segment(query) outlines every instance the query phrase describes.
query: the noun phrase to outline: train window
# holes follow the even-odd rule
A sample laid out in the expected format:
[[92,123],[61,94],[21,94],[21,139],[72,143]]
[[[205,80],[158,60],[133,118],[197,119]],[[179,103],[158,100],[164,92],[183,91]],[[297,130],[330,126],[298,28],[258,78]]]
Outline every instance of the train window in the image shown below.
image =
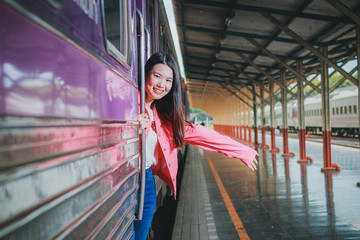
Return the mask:
[[352,106],[350,104],[349,109],[349,114],[352,114]]
[[320,116],[322,116],[322,109],[320,109]]
[[340,107],[340,113],[342,116],[343,112],[343,107]]
[[340,108],[336,107],[336,115],[339,115],[339,109]]
[[106,48],[108,53],[122,64],[125,63],[127,68],[130,63],[131,52],[130,35],[131,37],[130,30],[131,23],[130,16],[130,5],[128,0],[104,0],[102,8],[103,18],[103,22]]
[[347,106],[345,106],[344,109],[344,114],[347,114]]
[[356,114],[357,112],[357,106],[355,105],[353,105],[353,113]]
[[335,108],[332,108],[332,115],[335,115]]

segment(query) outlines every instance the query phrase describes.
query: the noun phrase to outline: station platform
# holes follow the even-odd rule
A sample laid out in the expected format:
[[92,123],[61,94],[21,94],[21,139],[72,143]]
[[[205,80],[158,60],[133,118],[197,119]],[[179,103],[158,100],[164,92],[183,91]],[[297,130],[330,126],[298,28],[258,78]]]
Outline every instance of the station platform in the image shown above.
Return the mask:
[[[322,143],[306,141],[306,147],[307,155],[313,159],[312,164],[297,163],[299,153],[299,143],[297,139],[289,139],[289,150],[297,155],[291,158],[285,158],[281,156],[282,137],[276,137],[276,143],[281,151],[277,153],[272,153],[267,149],[255,148],[260,154],[258,170],[252,173],[240,160],[229,158],[221,154],[209,152],[189,145],[182,181],[172,236],[172,240],[219,239],[223,240],[244,239],[360,239],[360,188],[356,186],[360,179],[360,149],[332,145],[332,162],[340,165],[340,171],[335,173],[324,173],[320,171],[323,166]],[[270,143],[270,136],[265,140]]]

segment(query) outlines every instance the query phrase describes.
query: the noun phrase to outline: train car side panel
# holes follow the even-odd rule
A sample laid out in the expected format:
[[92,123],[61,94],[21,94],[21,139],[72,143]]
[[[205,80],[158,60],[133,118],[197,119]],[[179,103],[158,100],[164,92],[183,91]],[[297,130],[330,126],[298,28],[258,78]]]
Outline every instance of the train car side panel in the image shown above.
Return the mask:
[[[1,38],[0,43],[0,115],[0,200],[1,204],[0,219],[0,239],[48,239],[52,238],[79,239],[88,238],[103,239],[107,238],[126,239],[131,237],[138,185],[139,161],[139,143],[137,119],[138,96],[137,81],[137,67],[135,9],[135,1],[129,1],[129,30],[126,34],[132,47],[125,64],[112,56],[106,50],[103,32],[101,5],[102,1],[84,1],[48,1],[4,1],[0,3],[1,18],[0,25]],[[60,2],[59,6],[54,8],[45,2]]]

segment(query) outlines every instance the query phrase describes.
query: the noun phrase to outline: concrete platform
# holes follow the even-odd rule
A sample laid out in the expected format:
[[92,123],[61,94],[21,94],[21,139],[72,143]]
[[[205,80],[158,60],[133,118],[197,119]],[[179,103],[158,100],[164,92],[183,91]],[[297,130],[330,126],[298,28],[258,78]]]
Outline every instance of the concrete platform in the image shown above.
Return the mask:
[[240,160],[228,158],[221,154],[204,151],[193,146],[189,146],[179,199],[172,239],[260,239],[360,239],[360,188],[356,185],[360,180],[360,150],[339,146],[332,146],[332,162],[338,164],[341,169],[336,173],[323,173],[319,170],[323,167],[322,144],[314,142],[306,142],[307,155],[314,159],[312,164],[297,164],[299,146],[297,139],[289,139],[289,150],[295,153],[296,157],[284,159],[281,155],[282,138],[277,136],[276,143],[280,149],[280,153],[271,153],[266,149],[257,149],[260,154],[259,169],[255,172],[250,171]]

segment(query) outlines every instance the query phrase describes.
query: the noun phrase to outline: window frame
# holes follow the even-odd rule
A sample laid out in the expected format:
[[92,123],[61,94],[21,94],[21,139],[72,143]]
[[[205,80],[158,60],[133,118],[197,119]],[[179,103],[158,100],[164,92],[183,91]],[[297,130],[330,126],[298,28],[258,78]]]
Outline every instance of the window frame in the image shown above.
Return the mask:
[[[119,0],[120,4],[126,4],[125,9],[126,9],[125,13],[125,17],[119,19],[120,23],[123,21],[126,22],[125,25],[126,29],[123,34],[123,38],[125,42],[125,55],[109,40],[106,27],[105,4],[105,0],[101,0],[101,11],[102,15],[101,17],[103,29],[104,43],[107,54],[108,54],[117,61],[124,67],[129,71],[131,63],[132,57],[132,48],[133,50],[131,32],[132,28],[131,13],[131,1],[127,0]],[[120,12],[120,17],[122,14]]]

